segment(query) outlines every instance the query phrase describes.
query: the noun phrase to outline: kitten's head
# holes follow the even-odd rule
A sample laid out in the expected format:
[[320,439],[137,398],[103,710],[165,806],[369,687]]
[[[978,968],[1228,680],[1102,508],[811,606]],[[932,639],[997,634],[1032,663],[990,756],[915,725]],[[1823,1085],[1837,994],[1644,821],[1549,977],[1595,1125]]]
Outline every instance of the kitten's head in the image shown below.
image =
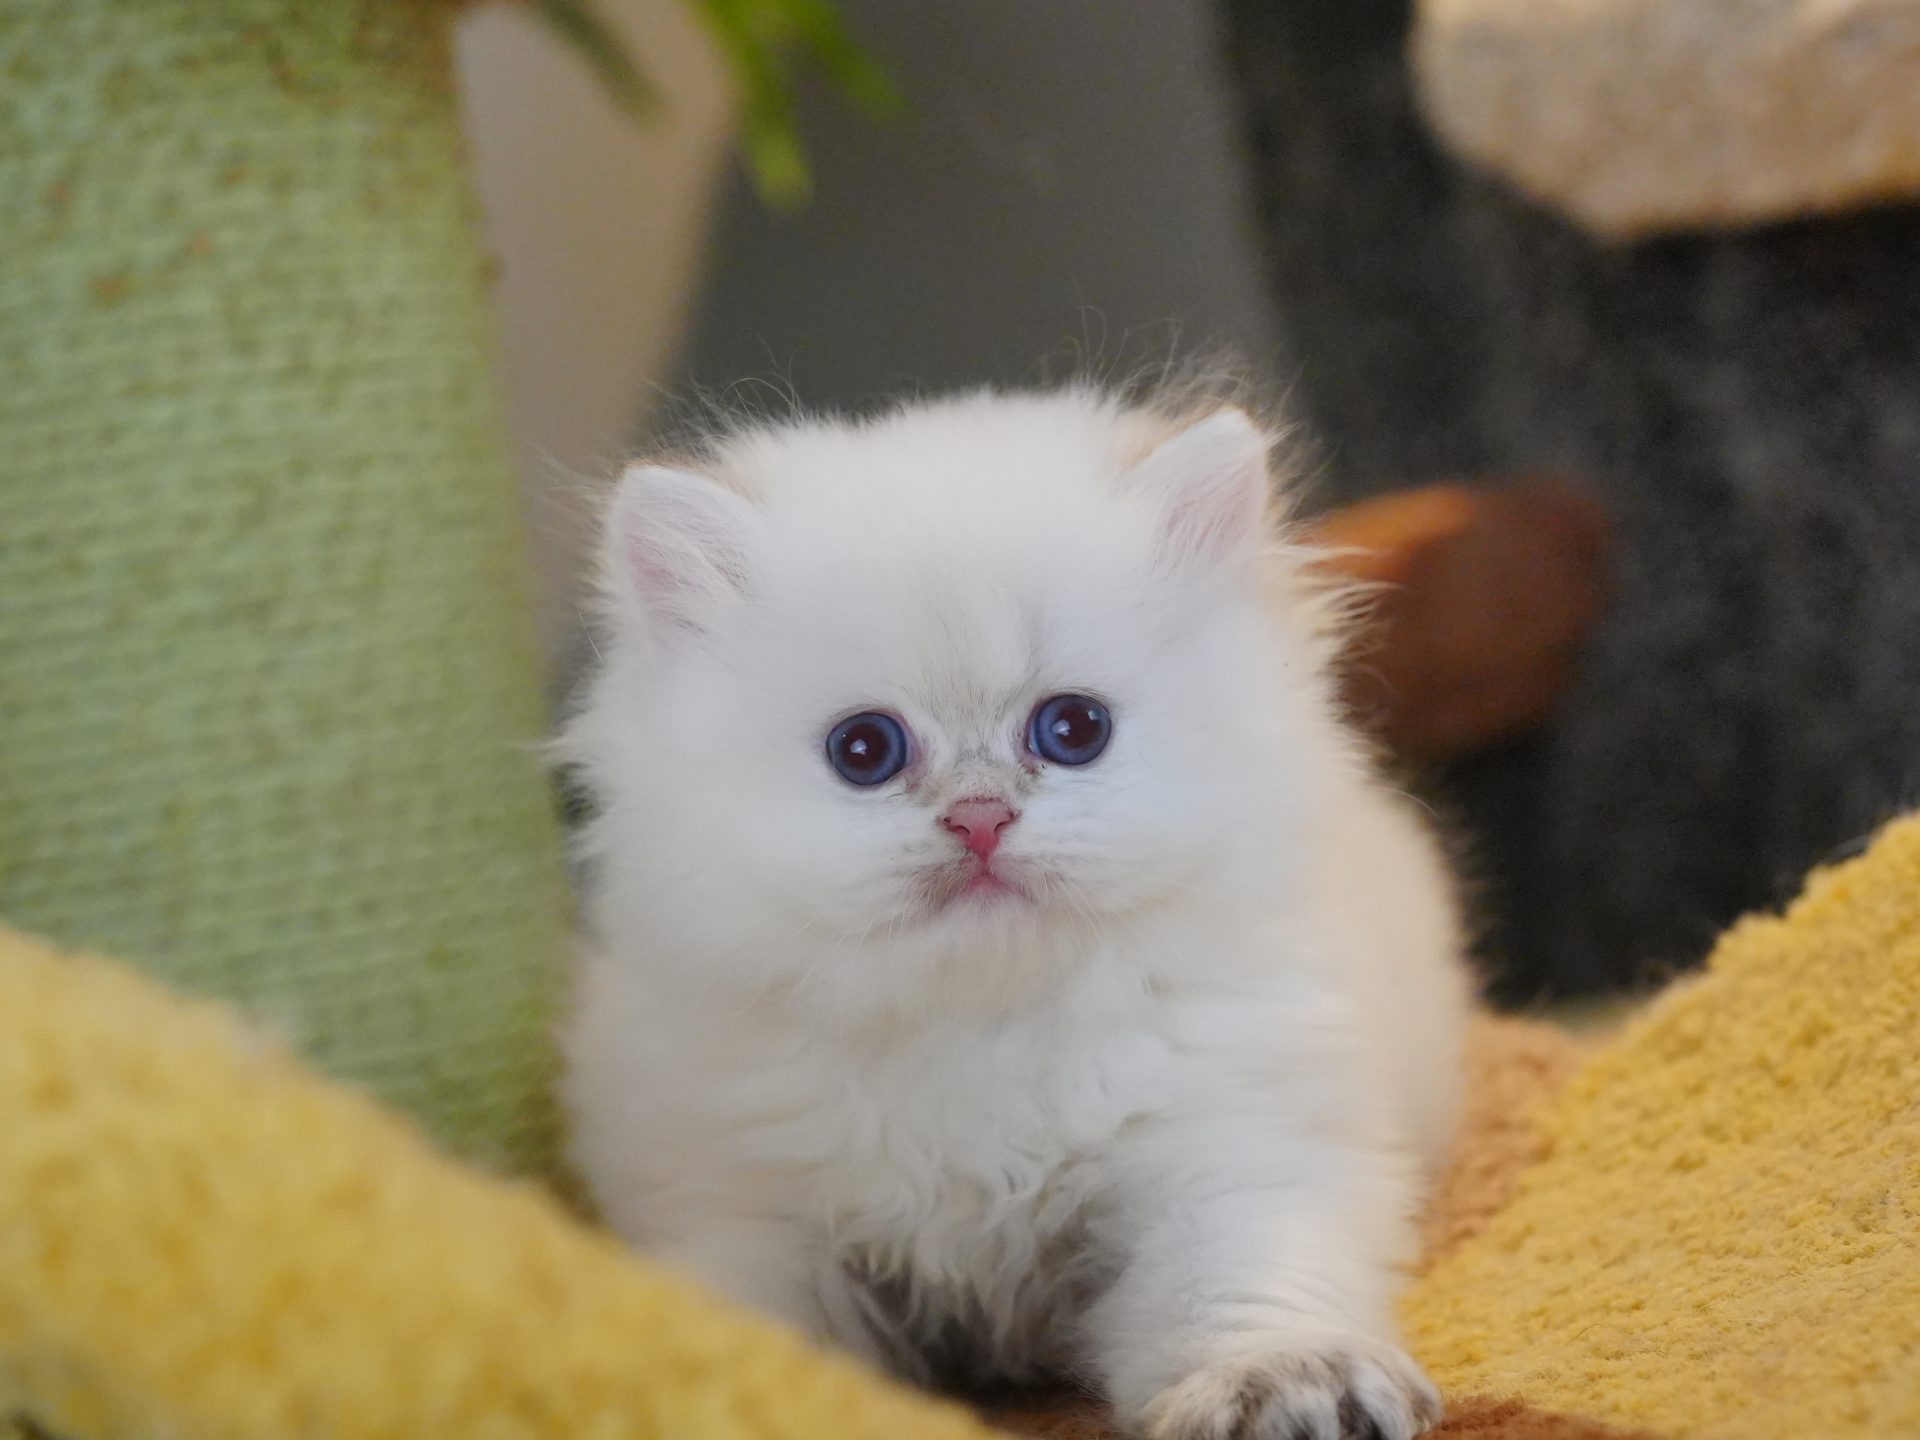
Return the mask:
[[708,982],[807,989],[845,1007],[1017,985],[1022,974],[1089,954],[1176,909],[1239,904],[1268,884],[1315,807],[1322,773],[1345,762],[1329,712],[1319,612],[1272,533],[1267,435],[1232,407],[1175,419],[1071,391],[1039,397],[978,396],[908,408],[864,424],[812,423],[739,432],[686,464],[636,466],[622,478],[605,522],[603,665],[563,744],[599,802],[589,839],[599,921],[657,963],[695,966]]

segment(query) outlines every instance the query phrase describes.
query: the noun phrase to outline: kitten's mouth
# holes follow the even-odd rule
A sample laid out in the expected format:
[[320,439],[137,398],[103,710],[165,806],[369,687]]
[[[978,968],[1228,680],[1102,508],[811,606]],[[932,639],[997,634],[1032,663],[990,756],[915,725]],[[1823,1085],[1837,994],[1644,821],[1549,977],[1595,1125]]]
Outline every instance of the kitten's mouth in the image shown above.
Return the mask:
[[1027,892],[1012,878],[988,864],[969,862],[935,870],[926,877],[925,892],[929,910],[937,914],[961,905],[982,905],[1029,899]]

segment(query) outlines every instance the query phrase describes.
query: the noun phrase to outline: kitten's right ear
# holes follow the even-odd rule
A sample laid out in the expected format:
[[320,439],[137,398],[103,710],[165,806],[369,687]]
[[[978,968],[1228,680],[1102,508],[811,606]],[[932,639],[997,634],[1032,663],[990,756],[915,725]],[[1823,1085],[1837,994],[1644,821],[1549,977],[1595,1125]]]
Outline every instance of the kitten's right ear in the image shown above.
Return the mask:
[[703,633],[722,612],[746,597],[752,582],[752,554],[763,522],[745,499],[700,474],[644,463],[628,468],[619,482],[606,518],[603,558],[606,581],[616,595],[639,606],[662,635]]

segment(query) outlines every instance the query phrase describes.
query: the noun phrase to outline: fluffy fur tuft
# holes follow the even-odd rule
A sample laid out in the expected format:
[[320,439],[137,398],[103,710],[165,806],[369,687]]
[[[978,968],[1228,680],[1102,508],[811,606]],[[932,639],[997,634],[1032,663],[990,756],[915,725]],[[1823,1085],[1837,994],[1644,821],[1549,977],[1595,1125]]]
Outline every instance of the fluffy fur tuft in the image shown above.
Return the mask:
[[[1438,1414],[1432,1389],[1393,1343],[1389,1308],[1422,1172],[1447,1141],[1467,992],[1451,889],[1433,843],[1339,720],[1329,679],[1342,609],[1282,535],[1266,431],[1241,410],[1066,391],[909,404],[867,422],[807,421],[743,428],[625,477],[607,511],[601,663],[558,747],[595,801],[584,835],[590,931],[567,1043],[577,1162],[616,1229],[723,1290],[918,1379],[969,1382],[1080,1376],[1105,1388],[1126,1422],[1155,1437],[1409,1436]],[[868,711],[894,717],[912,739],[911,763],[884,784],[852,786],[827,763],[826,738],[839,721]],[[1049,764],[1029,744],[1034,707],[1057,694],[1093,696],[1112,717],[1112,740],[1091,764]],[[1010,816],[986,860],[966,838],[983,805]]]

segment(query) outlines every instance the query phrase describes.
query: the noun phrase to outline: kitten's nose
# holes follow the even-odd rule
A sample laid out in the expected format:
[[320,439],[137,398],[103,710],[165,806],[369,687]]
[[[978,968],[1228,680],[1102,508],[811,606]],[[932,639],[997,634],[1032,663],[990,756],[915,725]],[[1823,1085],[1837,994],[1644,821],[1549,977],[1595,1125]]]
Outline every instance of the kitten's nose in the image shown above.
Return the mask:
[[1018,818],[1018,813],[1000,799],[974,797],[955,801],[940,818],[941,826],[960,838],[967,849],[983,863],[987,862],[999,844],[1001,832]]

